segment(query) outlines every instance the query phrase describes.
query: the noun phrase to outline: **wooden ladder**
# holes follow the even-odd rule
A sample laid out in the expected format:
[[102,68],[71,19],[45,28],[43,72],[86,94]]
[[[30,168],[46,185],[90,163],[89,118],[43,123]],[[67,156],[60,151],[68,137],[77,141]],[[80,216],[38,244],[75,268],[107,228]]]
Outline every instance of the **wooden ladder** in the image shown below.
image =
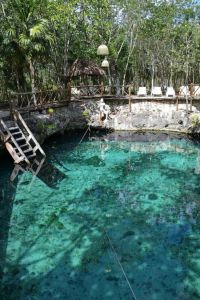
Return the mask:
[[[37,156],[31,163],[32,164],[15,164],[15,166],[10,177],[10,181],[13,183],[18,176],[20,172],[21,173],[24,175],[28,172],[32,173],[32,178],[29,184],[29,189],[30,189],[37,176],[41,169],[45,161],[45,157],[39,158],[38,160]],[[19,186],[23,181],[24,180],[24,176],[21,176],[20,180],[18,181],[17,186]]]
[[39,153],[45,157],[45,154],[40,145],[37,141],[20,114],[17,110],[13,110],[13,116],[14,120],[6,120],[0,119],[0,134],[1,138],[5,145],[8,151],[13,158],[15,163],[19,163],[23,161],[30,165],[32,160],[36,157],[37,153]]

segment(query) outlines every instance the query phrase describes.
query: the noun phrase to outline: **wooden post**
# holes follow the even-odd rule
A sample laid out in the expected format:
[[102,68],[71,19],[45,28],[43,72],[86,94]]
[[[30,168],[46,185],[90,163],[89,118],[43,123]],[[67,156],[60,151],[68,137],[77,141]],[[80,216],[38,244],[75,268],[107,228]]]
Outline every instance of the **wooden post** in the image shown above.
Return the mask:
[[13,104],[13,100],[11,98],[10,102],[10,106],[9,104],[10,108],[10,116],[12,119],[13,113],[13,109],[14,111]]
[[191,95],[190,100],[190,112],[192,112],[192,101],[193,99]]
[[177,94],[176,101],[176,111],[178,111],[179,98]]
[[194,95],[193,94],[193,84],[191,84],[193,83],[189,84],[189,88],[190,96]]
[[9,104],[10,108],[10,115],[11,119],[13,119],[13,115],[14,111],[16,108],[17,98],[16,97],[18,96],[14,95],[11,94],[10,97],[9,103],[10,102]]
[[68,80],[66,86],[66,99],[67,101],[71,101],[71,80]]
[[104,90],[104,85],[103,81],[101,81],[100,90],[101,96],[103,96]]
[[129,93],[129,97],[128,95],[129,99],[129,111],[131,112],[132,111],[131,106],[131,86],[130,84],[128,89]]

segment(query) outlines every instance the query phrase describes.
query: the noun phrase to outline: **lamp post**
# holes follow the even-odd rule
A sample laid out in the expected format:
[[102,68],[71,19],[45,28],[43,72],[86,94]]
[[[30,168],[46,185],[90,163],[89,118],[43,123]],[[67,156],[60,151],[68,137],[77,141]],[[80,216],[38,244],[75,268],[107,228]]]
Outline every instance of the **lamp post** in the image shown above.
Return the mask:
[[108,70],[108,74],[109,88],[109,95],[111,92],[111,78],[110,74],[109,61],[107,59],[108,54],[109,56],[109,51],[107,46],[104,44],[102,44],[98,47],[97,51],[97,55],[102,56],[104,56],[104,60],[102,62],[101,67],[109,69]]

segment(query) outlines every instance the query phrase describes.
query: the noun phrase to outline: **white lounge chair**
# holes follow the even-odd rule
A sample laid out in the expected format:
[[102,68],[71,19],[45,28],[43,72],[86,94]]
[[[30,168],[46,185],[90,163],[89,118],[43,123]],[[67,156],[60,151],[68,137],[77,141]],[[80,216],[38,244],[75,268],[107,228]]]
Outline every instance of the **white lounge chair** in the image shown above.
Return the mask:
[[139,87],[139,89],[137,93],[137,96],[147,96],[147,92],[146,87]]
[[193,95],[196,96],[200,96],[200,86],[196,85],[194,86],[193,87]]
[[175,97],[175,91],[173,87],[167,87],[166,96],[169,97]]
[[152,94],[151,92],[152,96],[162,96],[162,92],[161,87],[153,87],[152,90]]
[[180,89],[180,96],[187,96],[185,95],[189,96],[190,95],[189,88],[188,86],[181,86]]

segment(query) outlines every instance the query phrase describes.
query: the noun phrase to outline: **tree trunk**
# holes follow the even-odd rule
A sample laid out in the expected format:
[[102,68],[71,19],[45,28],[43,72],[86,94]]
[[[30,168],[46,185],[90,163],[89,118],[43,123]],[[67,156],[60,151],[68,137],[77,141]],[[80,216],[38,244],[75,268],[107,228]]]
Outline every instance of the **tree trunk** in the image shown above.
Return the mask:
[[173,78],[173,63],[171,59],[170,64],[170,78],[169,85],[172,86],[173,86],[172,80]]
[[151,96],[152,94],[152,93],[154,85],[154,77],[155,71],[154,60],[152,60],[152,72],[151,85]]
[[137,33],[134,40],[133,39],[133,34],[134,28],[132,28],[130,40],[129,51],[127,59],[125,68],[123,77],[122,88],[122,94],[124,94],[124,89],[126,78],[127,71],[129,63],[129,61],[135,47],[137,38]]
[[32,99],[35,106],[37,105],[36,96],[35,91],[36,93],[35,86],[35,71],[32,60],[30,58],[29,63],[30,77],[31,81],[31,85]]
[[[189,66],[188,59],[187,57],[186,68],[186,86],[188,86],[188,72]],[[186,111],[188,114],[188,99],[187,88],[186,91]]]

